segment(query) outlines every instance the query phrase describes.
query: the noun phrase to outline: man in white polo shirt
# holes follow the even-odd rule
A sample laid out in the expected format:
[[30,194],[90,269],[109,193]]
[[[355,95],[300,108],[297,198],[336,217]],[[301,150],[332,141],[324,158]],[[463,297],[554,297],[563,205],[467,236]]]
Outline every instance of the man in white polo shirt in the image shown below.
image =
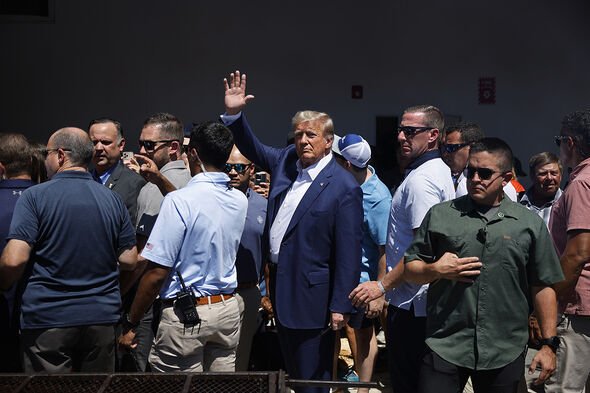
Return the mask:
[[398,128],[398,140],[402,157],[410,162],[405,171],[405,178],[394,194],[390,214],[388,236],[386,247],[387,275],[380,281],[371,281],[360,284],[350,295],[355,306],[360,306],[383,295],[387,291],[386,297],[390,304],[388,310],[387,344],[391,378],[393,390],[397,393],[415,392],[417,390],[421,359],[425,348],[426,296],[428,285],[415,285],[402,280],[404,253],[409,246],[426,213],[434,204],[455,198],[455,191],[450,170],[440,157],[439,146],[444,126],[444,116],[438,108],[429,105],[413,106],[405,110]]

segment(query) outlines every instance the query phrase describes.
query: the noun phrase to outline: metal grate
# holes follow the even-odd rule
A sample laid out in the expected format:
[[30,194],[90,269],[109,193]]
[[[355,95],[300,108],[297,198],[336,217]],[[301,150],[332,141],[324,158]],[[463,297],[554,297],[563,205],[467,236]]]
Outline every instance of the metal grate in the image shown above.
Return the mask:
[[207,374],[197,375],[192,375],[189,393],[224,393],[228,392],[237,393],[258,393],[275,392],[274,386],[269,390],[269,373],[248,373],[250,374],[205,375]]
[[108,393],[182,393],[187,376],[186,374],[131,374],[119,375],[115,374],[107,387],[103,392]]
[[16,391],[17,388],[22,385],[24,381],[28,379],[29,377],[25,375],[9,375],[0,377],[0,392],[11,392]]
[[98,391],[108,376],[106,375],[80,375],[73,374],[69,375],[37,375],[33,377],[19,393],[62,393],[66,392],[87,393],[94,393]]

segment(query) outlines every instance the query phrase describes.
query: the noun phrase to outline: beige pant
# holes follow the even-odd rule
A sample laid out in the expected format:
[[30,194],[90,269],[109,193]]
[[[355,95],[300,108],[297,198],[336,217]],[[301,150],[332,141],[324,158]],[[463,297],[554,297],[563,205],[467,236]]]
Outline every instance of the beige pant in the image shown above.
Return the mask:
[[201,320],[201,324],[193,326],[181,323],[172,306],[163,309],[158,329],[149,358],[152,369],[157,372],[199,372],[206,371],[231,372],[235,370],[236,349],[239,341],[240,321],[240,312],[237,299],[233,298],[215,304],[198,306],[197,311]]
[[545,391],[548,393],[558,392],[569,393],[580,393],[584,391],[590,370],[590,317],[567,315],[558,326],[557,333],[561,340],[561,344],[557,351],[557,367],[556,371],[545,385]]

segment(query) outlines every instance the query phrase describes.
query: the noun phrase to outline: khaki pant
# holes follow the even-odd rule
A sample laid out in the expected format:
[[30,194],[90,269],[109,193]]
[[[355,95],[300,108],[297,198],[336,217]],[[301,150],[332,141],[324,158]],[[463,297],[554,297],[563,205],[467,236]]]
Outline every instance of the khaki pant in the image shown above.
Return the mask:
[[239,341],[240,319],[240,312],[237,299],[233,298],[214,304],[198,306],[197,311],[201,320],[200,325],[184,325],[176,314],[173,307],[166,307],[162,309],[162,315],[152,349],[149,356],[149,361],[153,371],[160,372],[201,372],[206,371],[231,372],[235,370],[236,349]]
[[561,340],[561,344],[557,351],[557,370],[545,385],[545,392],[550,393],[556,392],[571,393],[575,392],[579,393],[584,391],[590,370],[590,317],[582,316],[567,315],[558,326],[557,333]]

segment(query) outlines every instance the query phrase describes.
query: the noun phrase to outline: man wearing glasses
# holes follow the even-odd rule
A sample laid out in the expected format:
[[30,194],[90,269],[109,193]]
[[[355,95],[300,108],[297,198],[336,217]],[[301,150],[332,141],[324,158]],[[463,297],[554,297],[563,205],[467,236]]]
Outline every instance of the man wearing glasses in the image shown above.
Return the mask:
[[549,226],[565,277],[564,281],[555,286],[559,302],[559,311],[563,313],[563,317],[558,327],[558,334],[564,344],[557,350],[558,370],[553,380],[546,384],[546,392],[582,392],[590,371],[590,272],[588,264],[590,257],[590,109],[571,113],[564,117],[560,135],[555,137],[555,141],[560,151],[560,159],[564,167],[573,169],[569,177],[569,182],[560,199],[553,205]]
[[245,224],[236,258],[237,279],[238,283],[236,295],[240,308],[241,319],[240,338],[236,354],[236,371],[248,371],[249,360],[252,341],[257,325],[257,317],[261,302],[261,296],[258,284],[261,275],[262,261],[262,237],[265,225],[267,206],[267,200],[249,187],[251,178],[255,171],[254,164],[240,153],[239,149],[234,145],[224,169],[230,179],[230,185],[244,193],[248,199],[248,207]]
[[[184,138],[183,126],[179,119],[169,113],[157,113],[145,119],[139,140],[140,154],[135,155],[133,160],[142,176],[149,182],[140,190],[137,202],[137,219],[136,228],[138,251],[142,251],[150,234],[160,209],[164,196],[167,192],[184,187],[189,181],[191,176],[182,159],[182,142]],[[148,310],[137,330],[138,346],[129,350],[132,361],[125,361],[124,365],[136,366],[137,371],[143,372],[146,368],[153,335],[152,330],[152,309]],[[132,277],[128,277],[123,281],[121,290],[124,295],[124,311],[128,311],[135,296],[136,287],[130,288],[144,271],[147,261],[139,254],[138,261],[138,267]]]
[[469,147],[472,143],[477,141],[484,137],[484,133],[477,123],[462,122],[445,128],[444,142],[441,147],[443,161],[450,167],[453,182],[455,187],[457,197],[462,196],[467,194],[466,179],[463,173],[467,164],[469,152]]
[[516,392],[521,378],[528,335],[528,318],[530,307],[534,305],[542,332],[541,348],[532,361],[529,372],[539,366],[542,370],[535,384],[542,383],[555,369],[555,351],[560,344],[556,336],[556,296],[552,285],[564,279],[545,223],[536,215],[504,196],[503,187],[512,177],[512,152],[505,142],[497,138],[484,138],[471,146],[466,172],[468,195],[434,206],[427,214],[405,256],[404,278],[417,284],[430,283],[427,302],[426,352],[423,356],[418,393],[462,391],[469,376],[472,380],[475,392]]
[[395,288],[395,290],[386,294],[389,303],[387,319],[387,343],[392,386],[395,393],[415,392],[418,384],[421,356],[425,350],[426,302],[427,285],[418,285],[406,282],[402,279],[404,264],[402,263],[404,253],[411,242],[427,211],[434,205],[455,198],[455,191],[449,168],[441,159],[439,145],[442,136],[441,131],[444,126],[444,116],[438,108],[428,105],[406,108],[401,120],[397,136],[402,157],[410,162],[406,169],[405,178],[394,194],[390,214],[386,253],[387,273],[382,281],[370,281],[360,284],[350,295],[354,305],[359,307]]
[[133,270],[137,259],[135,235],[126,207],[118,196],[94,180],[87,170],[93,155],[93,144],[85,131],[75,128],[65,128],[56,132],[49,138],[45,163],[50,181],[28,188],[17,201],[6,246],[0,259],[0,289],[5,290],[25,273],[26,283],[22,296],[21,317],[20,321],[24,368],[26,373],[41,372],[55,373],[78,372],[113,372],[115,364],[114,345],[115,324],[120,318],[119,270]]

